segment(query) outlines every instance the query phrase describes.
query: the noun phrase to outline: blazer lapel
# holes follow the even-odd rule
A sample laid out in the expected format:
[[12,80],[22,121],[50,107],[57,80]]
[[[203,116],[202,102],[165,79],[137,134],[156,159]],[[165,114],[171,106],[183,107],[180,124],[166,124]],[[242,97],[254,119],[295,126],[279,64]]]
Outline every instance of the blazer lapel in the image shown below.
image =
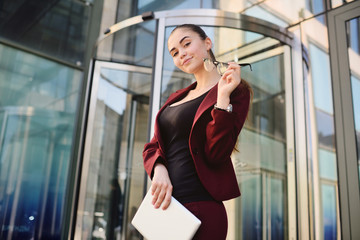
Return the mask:
[[[161,149],[164,153],[164,146],[163,141],[161,138],[158,120],[159,115],[164,109],[167,105],[171,105],[173,103],[177,101],[181,98],[191,90],[194,89],[197,83],[195,82],[186,88],[177,91],[172,95],[168,98],[164,105],[162,106],[157,115],[156,118],[154,130],[154,133],[159,143]],[[218,84],[216,84],[209,92],[204,99],[200,105],[195,115],[195,116],[192,127],[193,128],[195,124],[202,114],[208,109],[212,107],[216,103],[217,99],[217,88]]]
[[216,84],[209,92],[204,99],[200,105],[196,113],[193,123],[192,128],[193,128],[195,124],[200,117],[208,108],[213,107],[217,100],[217,90],[218,84]]

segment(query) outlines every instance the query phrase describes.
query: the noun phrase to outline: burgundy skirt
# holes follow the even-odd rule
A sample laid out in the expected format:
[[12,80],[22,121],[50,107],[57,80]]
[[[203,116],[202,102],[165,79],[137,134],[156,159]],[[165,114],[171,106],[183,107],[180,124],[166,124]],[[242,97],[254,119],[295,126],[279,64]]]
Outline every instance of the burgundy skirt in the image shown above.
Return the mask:
[[194,240],[225,240],[227,235],[228,222],[225,208],[222,202],[210,201],[201,201],[195,202],[185,203],[184,206],[198,218],[201,222],[201,224],[193,239]]

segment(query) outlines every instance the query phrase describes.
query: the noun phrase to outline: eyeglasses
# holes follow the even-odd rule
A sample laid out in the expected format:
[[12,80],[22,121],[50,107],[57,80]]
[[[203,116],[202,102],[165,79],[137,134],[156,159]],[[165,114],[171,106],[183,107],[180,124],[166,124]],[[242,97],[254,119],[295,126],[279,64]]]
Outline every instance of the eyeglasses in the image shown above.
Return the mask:
[[[205,70],[209,72],[213,70],[214,66],[216,66],[217,72],[221,75],[223,75],[228,67],[230,65],[227,63],[221,62],[210,60],[212,59],[205,58],[203,59],[204,63],[204,66]],[[251,71],[252,71],[252,67],[251,64],[247,63],[243,63],[241,64],[237,64],[242,67],[249,66]]]

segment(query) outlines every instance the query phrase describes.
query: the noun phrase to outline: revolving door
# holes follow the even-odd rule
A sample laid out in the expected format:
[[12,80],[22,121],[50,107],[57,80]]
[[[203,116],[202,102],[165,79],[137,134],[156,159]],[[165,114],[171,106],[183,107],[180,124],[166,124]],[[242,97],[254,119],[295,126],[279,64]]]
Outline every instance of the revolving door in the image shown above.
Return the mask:
[[254,98],[249,117],[240,135],[238,146],[239,152],[233,152],[232,159],[242,194],[240,198],[226,202],[229,224],[228,239],[285,239],[296,238],[296,220],[294,136],[293,82],[292,65],[293,42],[292,34],[273,24],[252,17],[216,10],[198,9],[196,10],[179,10],[148,13],[125,20],[109,28],[99,40],[94,59],[84,153],[75,234],[76,239],[142,239],[141,235],[133,227],[130,222],[147,189],[149,181],[142,166],[142,148],[153,134],[154,119],[158,110],[170,94],[176,90],[187,86],[194,81],[193,77],[176,69],[167,50],[167,39],[175,25],[187,23],[194,23],[201,26],[214,43],[213,50],[218,61],[251,62],[254,71],[242,68],[242,77],[250,82],[254,90]]

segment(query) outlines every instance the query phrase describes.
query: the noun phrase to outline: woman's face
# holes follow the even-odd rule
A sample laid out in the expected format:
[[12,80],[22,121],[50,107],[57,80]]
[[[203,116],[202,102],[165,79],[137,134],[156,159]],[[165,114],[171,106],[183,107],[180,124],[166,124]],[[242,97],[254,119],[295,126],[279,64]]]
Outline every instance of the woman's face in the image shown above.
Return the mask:
[[179,28],[173,32],[170,36],[168,40],[168,47],[170,54],[172,57],[175,65],[184,72],[193,74],[199,71],[204,70],[203,63],[203,58],[208,58],[208,51],[211,47],[211,41],[208,37],[204,40],[201,39],[198,33],[186,28]]

